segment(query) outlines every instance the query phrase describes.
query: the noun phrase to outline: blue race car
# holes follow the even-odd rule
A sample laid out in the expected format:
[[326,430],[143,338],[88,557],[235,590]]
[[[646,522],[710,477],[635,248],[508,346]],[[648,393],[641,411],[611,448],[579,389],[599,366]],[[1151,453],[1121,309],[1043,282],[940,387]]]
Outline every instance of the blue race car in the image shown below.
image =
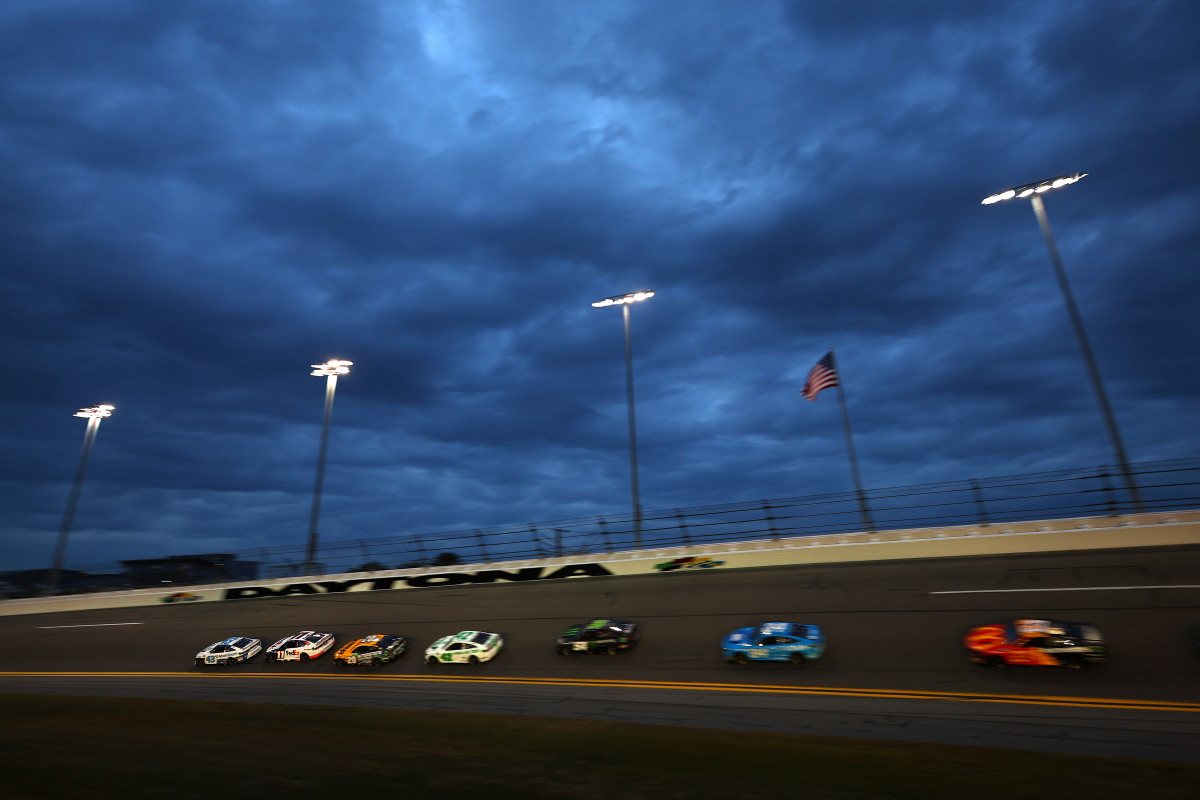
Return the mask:
[[784,661],[800,665],[824,655],[825,645],[824,634],[819,626],[784,622],[769,622],[756,627],[749,627],[736,630],[729,634],[722,643],[722,651],[725,659],[740,664],[750,661]]

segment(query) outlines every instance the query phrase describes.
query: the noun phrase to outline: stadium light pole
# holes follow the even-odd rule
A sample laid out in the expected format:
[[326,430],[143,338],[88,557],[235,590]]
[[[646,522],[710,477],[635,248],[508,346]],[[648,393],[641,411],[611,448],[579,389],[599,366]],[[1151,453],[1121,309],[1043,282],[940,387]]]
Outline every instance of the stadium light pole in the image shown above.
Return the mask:
[[318,535],[317,531],[333,403],[338,377],[349,373],[349,367],[353,365],[351,361],[332,359],[323,364],[311,365],[313,370],[310,375],[327,378],[326,385],[323,424],[308,532],[305,562],[305,567],[310,570],[315,567]]
[[1065,187],[1081,180],[1088,173],[1074,173],[1012,188],[985,197],[980,204],[989,205],[1011,199],[1029,198],[1045,243],[1091,382],[1102,412],[1114,451],[1136,511],[1143,511],[1143,502],[1106,392],[1051,229],[1047,217],[1041,195],[1051,190]]
[[80,497],[92,448],[102,419],[110,416],[115,409],[112,405],[102,404],[80,409],[73,416],[88,419],[79,462],[69,494],[56,543],[51,568],[43,593],[51,596],[56,590],[64,564],[67,542]]
[[593,307],[600,308],[616,305],[621,305],[623,312],[625,347],[627,402],[627,411],[630,446],[630,466],[635,545],[640,548],[642,544],[642,513],[639,490],[637,447],[631,339],[630,306],[654,296],[654,291],[638,291],[626,294],[614,296],[592,303]]

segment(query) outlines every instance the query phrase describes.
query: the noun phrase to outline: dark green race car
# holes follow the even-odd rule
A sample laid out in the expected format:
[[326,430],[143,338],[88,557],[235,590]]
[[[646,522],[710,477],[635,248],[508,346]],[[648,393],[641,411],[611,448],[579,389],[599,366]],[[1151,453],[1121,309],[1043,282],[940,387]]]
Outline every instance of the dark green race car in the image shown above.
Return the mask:
[[568,628],[559,635],[556,646],[559,655],[569,655],[577,653],[602,653],[612,655],[632,647],[640,637],[638,626],[632,622],[603,619],[596,619],[589,622],[579,623]]

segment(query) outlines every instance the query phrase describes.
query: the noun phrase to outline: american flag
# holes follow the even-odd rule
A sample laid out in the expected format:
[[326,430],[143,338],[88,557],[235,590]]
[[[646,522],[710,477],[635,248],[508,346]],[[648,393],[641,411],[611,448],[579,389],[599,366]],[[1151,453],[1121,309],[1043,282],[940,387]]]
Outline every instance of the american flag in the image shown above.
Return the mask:
[[808,375],[805,385],[801,390],[801,394],[810,401],[815,401],[821,390],[839,385],[838,377],[835,365],[833,352],[831,350],[814,366]]

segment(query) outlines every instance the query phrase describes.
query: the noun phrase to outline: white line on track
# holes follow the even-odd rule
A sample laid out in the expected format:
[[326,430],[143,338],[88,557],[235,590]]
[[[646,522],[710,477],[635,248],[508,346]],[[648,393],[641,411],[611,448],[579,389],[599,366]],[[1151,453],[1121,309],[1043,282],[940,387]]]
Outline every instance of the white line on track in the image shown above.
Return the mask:
[[1139,586],[1115,586],[1081,587],[1026,588],[1018,589],[995,589],[939,591],[929,592],[926,594],[935,595],[989,593],[1051,592],[1070,591],[1110,591],[1160,589],[1198,589],[1200,585],[1141,585]]
[[120,622],[116,623],[108,623],[86,624],[70,625],[48,626],[37,626],[37,629],[54,629],[67,628],[90,627],[115,626],[138,625],[145,624],[141,622]]

